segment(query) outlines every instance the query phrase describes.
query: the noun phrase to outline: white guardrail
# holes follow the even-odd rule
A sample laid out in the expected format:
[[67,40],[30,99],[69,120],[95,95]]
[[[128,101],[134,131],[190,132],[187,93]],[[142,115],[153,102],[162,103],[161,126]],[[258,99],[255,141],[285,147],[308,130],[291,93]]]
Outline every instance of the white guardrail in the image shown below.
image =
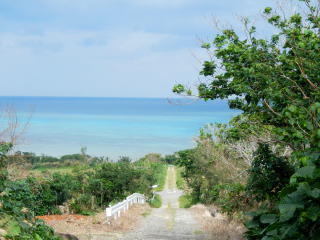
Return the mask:
[[143,194],[135,193],[126,198],[125,200],[107,208],[106,209],[106,217],[109,218],[114,217],[115,219],[121,215],[121,211],[124,212],[128,210],[130,206],[136,203],[140,203],[141,204],[145,203],[146,199],[144,195]]

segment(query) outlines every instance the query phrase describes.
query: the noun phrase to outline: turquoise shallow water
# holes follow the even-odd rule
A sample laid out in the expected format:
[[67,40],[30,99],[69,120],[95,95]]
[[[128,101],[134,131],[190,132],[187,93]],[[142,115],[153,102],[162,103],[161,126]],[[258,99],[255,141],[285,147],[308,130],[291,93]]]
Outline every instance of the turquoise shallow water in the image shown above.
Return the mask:
[[30,123],[23,138],[23,142],[17,146],[17,150],[28,151],[43,154],[58,156],[65,154],[79,152],[81,147],[86,146],[89,154],[97,156],[108,156],[115,159],[121,156],[128,156],[135,159],[151,152],[167,154],[194,146],[193,140],[197,135],[200,128],[206,124],[217,122],[226,122],[237,113],[228,109],[227,103],[220,101],[205,102],[201,101],[156,99],[138,98],[80,98],[48,97],[0,97],[0,106],[10,105],[15,107],[23,120],[31,115]]

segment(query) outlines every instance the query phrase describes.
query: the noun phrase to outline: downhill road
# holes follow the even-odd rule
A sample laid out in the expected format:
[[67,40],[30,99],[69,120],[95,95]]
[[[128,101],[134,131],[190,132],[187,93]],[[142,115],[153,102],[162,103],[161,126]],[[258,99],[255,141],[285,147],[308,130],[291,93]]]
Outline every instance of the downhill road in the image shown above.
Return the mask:
[[179,203],[178,198],[182,195],[182,191],[177,189],[176,184],[176,172],[174,166],[169,166],[168,169],[165,187],[163,191],[159,192],[162,199],[162,207],[157,209],[153,209],[149,215],[141,221],[135,230],[125,235],[121,240],[161,240],[159,239],[168,240],[188,240],[195,239],[197,240],[208,239],[208,237],[201,229],[201,225],[197,221],[195,217],[189,209],[185,209],[179,208]]

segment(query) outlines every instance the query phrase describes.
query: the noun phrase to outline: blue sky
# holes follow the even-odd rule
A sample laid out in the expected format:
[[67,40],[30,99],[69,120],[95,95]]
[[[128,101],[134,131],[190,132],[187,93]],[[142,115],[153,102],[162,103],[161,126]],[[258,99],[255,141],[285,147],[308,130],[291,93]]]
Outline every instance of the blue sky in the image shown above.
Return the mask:
[[[274,1],[268,0],[108,0],[0,0],[0,68],[1,82],[0,95],[7,96],[64,96],[117,97],[167,97],[172,96],[171,89],[174,84],[180,82],[192,85],[197,82],[202,60],[206,59],[206,53],[199,47],[201,40],[211,40],[218,31],[212,26],[214,17],[226,25],[230,24],[240,31],[239,16],[249,16],[254,19],[258,19],[260,11],[266,6],[274,5]],[[263,33],[267,25],[260,24],[260,20],[256,20]]]

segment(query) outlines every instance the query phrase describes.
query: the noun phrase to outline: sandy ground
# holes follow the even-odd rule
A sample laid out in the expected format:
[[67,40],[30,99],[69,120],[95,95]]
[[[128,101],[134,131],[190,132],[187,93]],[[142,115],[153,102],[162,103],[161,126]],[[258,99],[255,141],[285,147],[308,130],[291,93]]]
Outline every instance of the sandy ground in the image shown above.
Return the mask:
[[54,228],[57,233],[68,234],[75,236],[80,240],[93,240],[118,239],[122,237],[125,232],[133,230],[138,222],[146,215],[151,211],[149,206],[146,204],[140,205],[137,204],[132,206],[129,211],[128,211],[115,221],[107,221],[105,217],[105,213],[102,212],[94,216],[66,215],[62,215],[46,216],[41,218],[46,221],[47,224]]

